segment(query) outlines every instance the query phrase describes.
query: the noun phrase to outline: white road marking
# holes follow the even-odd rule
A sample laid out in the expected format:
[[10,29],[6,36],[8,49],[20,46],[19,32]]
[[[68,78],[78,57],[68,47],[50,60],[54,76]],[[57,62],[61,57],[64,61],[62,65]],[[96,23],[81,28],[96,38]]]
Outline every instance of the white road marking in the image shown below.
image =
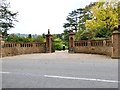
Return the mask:
[[[94,79],[94,78],[79,78],[80,77],[54,76],[54,75],[39,75],[39,76],[46,77],[46,78],[58,78],[58,79],[68,79],[68,80],[84,80],[84,81],[97,81],[98,82],[118,83],[119,81],[115,81],[116,80]],[[1,74],[10,74],[11,72],[0,72]],[[23,75],[31,75],[31,74],[26,74],[25,72]],[[21,74],[20,72],[19,74]],[[36,74],[35,75],[36,76]],[[14,73],[15,74],[15,73]],[[38,76],[38,75],[37,76]]]
[[0,74],[9,74],[11,72],[0,72]]
[[44,77],[53,78],[68,79],[75,80],[83,80],[92,81],[105,82],[114,83],[118,83],[119,81],[110,80],[98,79],[86,78],[81,78],[75,77],[71,77],[59,76],[46,75],[44,75]]

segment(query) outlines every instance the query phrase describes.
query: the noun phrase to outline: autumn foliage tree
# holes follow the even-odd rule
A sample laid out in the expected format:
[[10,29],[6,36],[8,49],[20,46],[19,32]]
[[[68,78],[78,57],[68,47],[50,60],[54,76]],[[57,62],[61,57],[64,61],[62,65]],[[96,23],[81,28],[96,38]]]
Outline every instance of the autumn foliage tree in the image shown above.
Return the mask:
[[92,20],[87,20],[85,25],[87,30],[88,30],[92,32],[93,32],[93,36],[96,37],[110,37],[113,30],[114,30],[114,26],[118,25],[118,9],[117,7],[118,3],[116,2],[104,2],[104,3],[102,2],[98,2],[93,8],[92,6],[91,12],[92,10],[93,14]]

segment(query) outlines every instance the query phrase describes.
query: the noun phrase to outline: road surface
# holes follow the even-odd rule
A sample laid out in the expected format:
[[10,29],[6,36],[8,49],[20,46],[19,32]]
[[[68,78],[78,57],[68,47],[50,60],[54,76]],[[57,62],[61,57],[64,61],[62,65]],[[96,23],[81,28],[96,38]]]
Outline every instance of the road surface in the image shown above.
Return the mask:
[[58,51],[54,53],[33,54],[22,55],[10,57],[6,57],[2,59],[2,72],[1,71],[0,73],[2,73],[2,86],[4,88],[117,88],[118,86],[118,60],[116,59],[111,59],[110,57],[101,55],[85,54],[70,54],[66,52],[68,51]]

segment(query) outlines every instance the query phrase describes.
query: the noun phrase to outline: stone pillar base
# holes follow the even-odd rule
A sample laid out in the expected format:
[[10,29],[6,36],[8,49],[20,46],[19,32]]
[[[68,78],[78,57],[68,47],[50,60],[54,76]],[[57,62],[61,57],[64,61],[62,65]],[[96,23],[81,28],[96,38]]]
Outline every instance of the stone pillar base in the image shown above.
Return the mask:
[[112,57],[112,59],[120,59],[120,57]]

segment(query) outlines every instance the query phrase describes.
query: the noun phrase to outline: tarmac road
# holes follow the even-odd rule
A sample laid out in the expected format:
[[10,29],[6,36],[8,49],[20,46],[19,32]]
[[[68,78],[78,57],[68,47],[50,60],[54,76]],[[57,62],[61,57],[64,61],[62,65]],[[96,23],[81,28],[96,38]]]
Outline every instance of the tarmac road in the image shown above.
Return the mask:
[[68,51],[58,51],[54,53],[34,54],[30,54],[17,56],[9,57],[2,58],[2,72],[1,71],[0,73],[2,73],[2,86],[4,88],[117,88],[118,86],[118,60],[116,59],[111,59],[110,57],[101,55],[85,54],[70,54],[66,52]]

